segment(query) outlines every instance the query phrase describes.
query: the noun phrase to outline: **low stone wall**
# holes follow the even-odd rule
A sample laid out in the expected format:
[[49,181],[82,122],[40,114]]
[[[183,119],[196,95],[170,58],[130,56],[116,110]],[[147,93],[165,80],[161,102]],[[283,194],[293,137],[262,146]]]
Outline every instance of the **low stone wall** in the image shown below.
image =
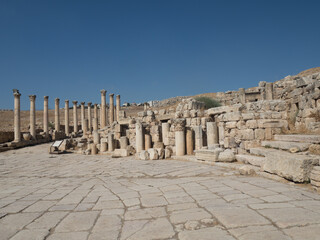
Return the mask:
[[14,132],[0,132],[0,143],[2,143],[9,142],[14,140]]

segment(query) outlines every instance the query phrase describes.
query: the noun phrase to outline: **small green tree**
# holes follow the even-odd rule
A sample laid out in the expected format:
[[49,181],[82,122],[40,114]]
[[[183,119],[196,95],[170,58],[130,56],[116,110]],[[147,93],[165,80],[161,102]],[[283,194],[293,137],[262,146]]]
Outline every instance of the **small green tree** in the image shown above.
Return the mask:
[[198,97],[194,99],[205,104],[205,109],[208,109],[221,106],[221,103],[218,101],[212,98],[208,97]]

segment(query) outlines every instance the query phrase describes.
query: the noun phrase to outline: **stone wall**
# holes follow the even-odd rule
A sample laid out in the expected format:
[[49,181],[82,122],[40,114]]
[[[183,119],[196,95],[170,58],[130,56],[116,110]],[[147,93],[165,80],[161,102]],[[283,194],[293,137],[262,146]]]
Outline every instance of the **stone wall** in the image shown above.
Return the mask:
[[0,143],[2,143],[9,142],[14,140],[14,132],[0,132]]

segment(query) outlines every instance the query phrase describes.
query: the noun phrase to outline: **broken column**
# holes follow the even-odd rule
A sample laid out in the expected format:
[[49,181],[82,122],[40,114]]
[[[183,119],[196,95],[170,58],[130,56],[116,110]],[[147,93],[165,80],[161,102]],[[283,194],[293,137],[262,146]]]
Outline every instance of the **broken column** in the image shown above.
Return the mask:
[[193,127],[195,135],[195,150],[198,150],[202,149],[203,145],[203,141],[202,126],[200,125],[201,126],[197,126]]
[[109,124],[111,125],[114,121],[114,94],[110,94],[109,97]]
[[239,88],[239,97],[240,103],[245,104],[246,102],[245,89],[243,88]]
[[120,140],[120,148],[123,149],[127,149],[128,145],[128,138],[125,136],[121,136],[119,142]]
[[144,140],[143,127],[141,122],[137,122],[136,125],[136,152],[139,153],[143,150],[144,150]]
[[77,133],[78,131],[78,123],[77,108],[77,101],[73,101],[73,118],[74,128],[74,132]]
[[147,150],[151,148],[152,148],[151,134],[150,136],[150,134],[146,134],[144,135],[145,139],[145,150]]
[[44,104],[43,119],[43,129],[46,136],[48,136],[49,131],[48,124],[49,119],[48,110],[48,98],[49,98],[48,96],[44,96]]
[[273,100],[273,83],[266,83],[265,90],[266,101],[267,100]]
[[107,91],[103,89],[99,92],[101,92],[101,97],[100,114],[100,128],[102,128],[106,127],[107,123],[106,125],[106,93]]
[[167,123],[162,123],[162,140],[165,146],[169,145],[169,135],[170,127],[169,123],[165,122]]
[[206,126],[207,128],[207,141],[208,149],[214,149],[219,143],[218,135],[218,131],[217,124],[214,122],[207,122]]
[[84,135],[88,133],[88,119],[84,119],[83,124],[83,129],[82,127],[83,132],[83,136]]
[[85,116],[85,102],[81,102],[81,129],[84,133],[84,126],[85,122],[84,124]]
[[68,136],[70,132],[69,127],[69,100],[65,100],[65,134]]
[[87,103],[88,107],[88,129],[90,133],[92,130],[92,120],[91,105],[93,103],[89,102]]
[[185,139],[185,119],[176,119],[174,123],[175,127],[175,138],[176,154],[177,156],[181,156],[185,155],[186,142]]
[[14,90],[14,142],[19,142],[21,141],[21,137],[20,120],[20,97],[21,95],[17,89],[15,92]]
[[189,128],[189,129],[186,130],[186,147],[187,155],[193,155],[194,151],[194,134],[193,130]]
[[121,106],[120,95],[116,95],[116,119],[119,123],[119,114]]
[[114,151],[114,135],[112,133],[108,133],[108,151],[110,152]]
[[59,108],[59,104],[60,100],[61,99],[57,98],[55,100],[55,131],[60,131],[60,119]]
[[219,143],[220,145],[224,145],[224,133],[225,123],[221,122],[220,121],[218,128],[218,133],[219,131],[218,135]]

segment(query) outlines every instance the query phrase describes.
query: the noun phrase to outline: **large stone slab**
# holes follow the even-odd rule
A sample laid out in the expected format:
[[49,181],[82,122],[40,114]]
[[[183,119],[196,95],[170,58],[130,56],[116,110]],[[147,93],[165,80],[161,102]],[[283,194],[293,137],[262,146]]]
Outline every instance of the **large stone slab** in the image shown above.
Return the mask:
[[219,148],[219,149],[210,150],[204,149],[193,151],[195,152],[195,156],[197,160],[212,162],[218,161],[218,158],[221,151],[222,153],[222,149]]
[[313,156],[295,154],[286,152],[280,150],[260,148],[254,148],[250,149],[250,153],[267,157],[262,166],[263,171],[275,174],[289,180],[296,182],[308,182],[310,179],[310,173],[314,165],[319,165],[319,159]]
[[262,157],[250,155],[243,155],[239,154],[235,156],[237,161],[240,161],[238,162],[249,164],[260,167],[264,164],[265,158],[266,157]]
[[281,141],[301,142],[310,143],[320,143],[320,135],[274,135],[274,140]]
[[182,240],[192,240],[196,239],[207,240],[222,240],[220,239],[227,240],[234,240],[235,238],[233,237],[226,231],[216,227],[209,227],[211,228],[206,228],[197,230],[189,231],[183,231],[179,233],[178,237]]
[[292,148],[296,148],[300,151],[304,151],[308,149],[311,144],[311,143],[294,142],[282,141],[262,141],[261,144],[261,146],[265,147],[274,148],[285,150],[289,150]]

